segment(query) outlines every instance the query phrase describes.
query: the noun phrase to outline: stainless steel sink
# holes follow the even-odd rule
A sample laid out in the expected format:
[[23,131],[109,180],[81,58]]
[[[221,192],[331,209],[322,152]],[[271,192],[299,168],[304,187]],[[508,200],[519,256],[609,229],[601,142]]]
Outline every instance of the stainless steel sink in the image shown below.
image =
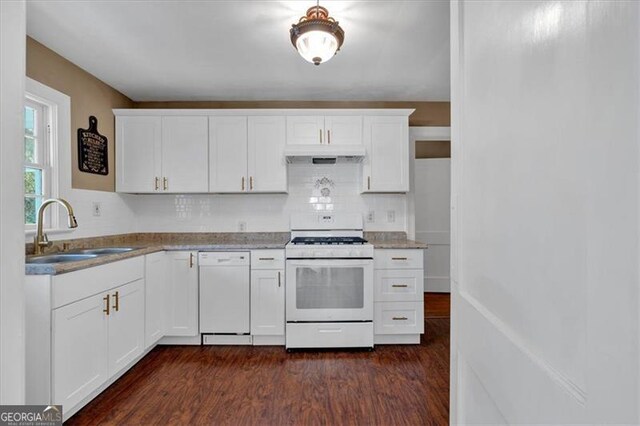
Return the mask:
[[58,254],[54,254],[34,256],[26,258],[26,264],[46,264],[68,262],[78,261],[90,259],[98,257],[98,254],[80,253],[62,253]]
[[108,247],[106,248],[82,249],[72,250],[73,254],[84,254],[105,255],[112,254],[125,253],[137,249],[133,247]]

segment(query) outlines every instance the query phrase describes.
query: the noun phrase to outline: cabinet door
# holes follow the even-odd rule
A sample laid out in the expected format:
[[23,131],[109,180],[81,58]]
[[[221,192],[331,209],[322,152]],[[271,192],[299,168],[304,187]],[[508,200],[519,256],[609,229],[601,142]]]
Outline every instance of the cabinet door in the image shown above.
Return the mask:
[[285,319],[285,301],[284,270],[251,270],[251,335],[284,335]]
[[166,321],[166,336],[196,336],[198,332],[198,283],[197,252],[181,251],[179,252],[166,252],[167,272],[167,287],[165,315]]
[[165,323],[164,319],[165,313],[166,273],[166,259],[165,252],[152,253],[145,257],[145,348],[149,348],[165,335]]
[[144,321],[145,317],[144,308],[144,280],[140,279],[109,291],[111,307],[109,316],[108,335],[108,355],[109,375],[113,376],[124,368],[144,351]]
[[379,117],[364,117],[364,132],[363,136],[367,153],[363,165],[363,192],[405,192],[409,190],[408,117],[387,117],[381,116]]
[[280,116],[248,117],[248,160],[249,192],[287,192],[287,167],[284,152],[286,133],[285,117]]
[[209,117],[209,192],[228,193],[246,192],[248,188],[247,167],[247,117]]
[[363,145],[362,133],[363,121],[361,116],[327,116],[325,119],[325,126],[327,141],[328,145]]
[[289,116],[286,118],[287,128],[286,139],[288,145],[314,145],[326,143],[324,135],[324,116]]
[[52,358],[53,380],[53,403],[63,405],[69,409],[77,404],[106,381],[109,375],[108,370],[108,354],[107,343],[108,317],[103,311],[106,307],[105,295],[98,294],[64,306],[52,311],[53,321],[53,351]]
[[164,192],[178,193],[203,192],[208,192],[208,121],[207,117],[189,116],[162,117],[162,188]]
[[156,192],[161,186],[161,118],[146,116],[118,116],[116,122],[116,192],[123,192],[143,193]]

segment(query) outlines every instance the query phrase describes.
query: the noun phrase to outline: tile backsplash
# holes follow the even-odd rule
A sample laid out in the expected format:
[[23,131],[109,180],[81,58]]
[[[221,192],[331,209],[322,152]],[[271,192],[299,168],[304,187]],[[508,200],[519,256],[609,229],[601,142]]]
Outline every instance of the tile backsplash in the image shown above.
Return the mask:
[[[130,196],[127,201],[135,219],[135,232],[236,232],[242,230],[252,232],[277,231],[288,231],[290,213],[331,211],[336,212],[361,212],[365,219],[365,229],[377,231],[406,231],[406,194],[360,194],[361,182],[361,165],[355,164],[316,165],[306,164],[289,164],[288,169],[289,194],[203,194],[167,195],[155,194]],[[367,220],[368,212],[373,212],[373,222]]]

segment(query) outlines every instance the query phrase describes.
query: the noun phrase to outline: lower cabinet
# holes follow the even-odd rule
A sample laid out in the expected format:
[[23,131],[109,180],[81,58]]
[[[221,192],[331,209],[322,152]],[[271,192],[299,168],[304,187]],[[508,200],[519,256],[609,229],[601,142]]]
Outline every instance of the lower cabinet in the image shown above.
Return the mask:
[[265,345],[269,344],[278,345],[284,344],[285,326],[285,309],[284,252],[280,250],[257,250],[251,252],[251,333],[254,345]]
[[164,251],[159,251],[145,256],[145,347],[149,348],[164,336],[166,327],[165,320],[166,296],[168,280],[167,279],[167,269],[166,265],[167,255]]
[[380,344],[420,343],[420,334],[424,333],[424,288],[423,251],[415,249],[409,250],[380,249],[375,251],[374,268],[374,343]]
[[167,289],[165,301],[165,319],[166,323],[165,336],[199,336],[198,317],[198,251],[171,251],[166,253],[166,265]]
[[138,280],[53,310],[52,315],[53,325],[52,350],[53,402],[70,408],[81,402],[110,378],[118,373],[142,354],[144,350],[144,279]]
[[53,346],[52,350],[53,388],[53,402],[62,405],[66,408],[75,406],[107,380],[109,376],[108,367],[108,318],[104,312],[105,304],[102,293],[70,304],[53,311]]

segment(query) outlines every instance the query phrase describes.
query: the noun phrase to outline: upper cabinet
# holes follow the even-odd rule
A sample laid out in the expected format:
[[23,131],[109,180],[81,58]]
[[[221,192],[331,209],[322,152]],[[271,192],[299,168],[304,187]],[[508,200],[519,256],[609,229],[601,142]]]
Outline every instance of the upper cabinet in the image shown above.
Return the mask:
[[208,192],[208,167],[206,154],[208,147],[208,133],[207,118],[198,116],[174,116],[168,117],[146,116],[117,116],[116,121],[116,192],[152,193],[156,192],[175,193]]
[[409,162],[408,117],[413,110],[399,109],[354,109],[190,110],[116,109],[116,192],[141,193],[284,193],[288,192],[287,177],[287,162],[310,162],[311,158],[336,158],[362,168],[363,176],[362,192],[407,192],[409,188]]
[[287,172],[285,158],[283,153],[285,142],[285,116],[252,116],[248,117],[209,117],[210,140],[209,155],[209,192],[224,193],[287,192]]
[[286,137],[287,145],[362,145],[362,116],[358,115],[330,116],[317,116],[288,116],[286,120],[287,122],[287,132]]
[[409,163],[408,118],[404,116],[366,116],[364,120],[364,127],[363,138],[366,150],[366,154],[363,164],[363,192],[409,192]]

